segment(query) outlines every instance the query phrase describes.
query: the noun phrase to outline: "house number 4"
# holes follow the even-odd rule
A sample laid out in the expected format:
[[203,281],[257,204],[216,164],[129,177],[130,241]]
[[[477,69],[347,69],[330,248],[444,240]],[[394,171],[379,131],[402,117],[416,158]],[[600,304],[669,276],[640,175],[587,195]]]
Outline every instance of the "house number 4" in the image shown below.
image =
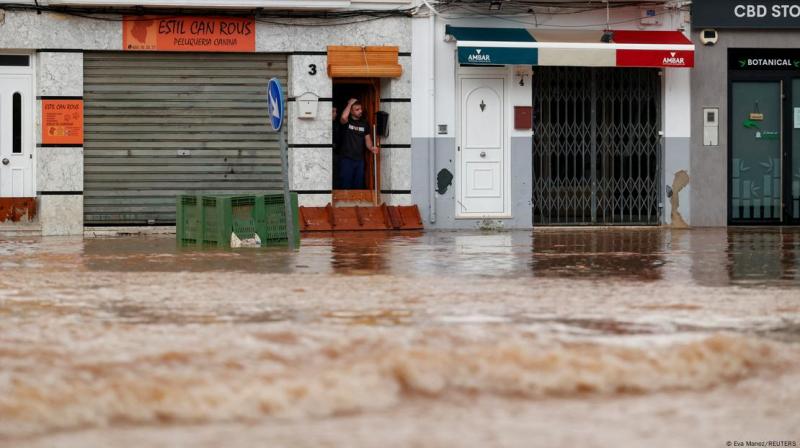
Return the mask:
[[309,70],[308,74],[313,76],[317,74],[317,68],[316,64],[309,64]]

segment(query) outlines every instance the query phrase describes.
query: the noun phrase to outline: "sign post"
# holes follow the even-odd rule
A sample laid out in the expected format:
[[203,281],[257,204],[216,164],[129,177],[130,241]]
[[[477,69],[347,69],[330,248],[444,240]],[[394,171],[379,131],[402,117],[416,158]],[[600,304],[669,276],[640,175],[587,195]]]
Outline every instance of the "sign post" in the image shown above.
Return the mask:
[[292,208],[291,197],[289,185],[289,172],[288,154],[286,138],[286,132],[284,124],[285,113],[283,93],[279,80],[275,78],[269,80],[267,92],[268,113],[271,126],[274,131],[280,132],[280,146],[285,217],[286,217],[286,231],[289,248],[295,249],[294,232],[294,216]]

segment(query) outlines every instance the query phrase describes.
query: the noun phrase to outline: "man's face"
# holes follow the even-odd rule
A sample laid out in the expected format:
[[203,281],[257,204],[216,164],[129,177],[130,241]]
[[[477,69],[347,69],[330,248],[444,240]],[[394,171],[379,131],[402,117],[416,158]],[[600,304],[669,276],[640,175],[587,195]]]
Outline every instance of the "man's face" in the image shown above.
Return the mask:
[[359,119],[361,118],[363,113],[362,106],[359,104],[354,104],[351,109],[351,114],[355,119]]

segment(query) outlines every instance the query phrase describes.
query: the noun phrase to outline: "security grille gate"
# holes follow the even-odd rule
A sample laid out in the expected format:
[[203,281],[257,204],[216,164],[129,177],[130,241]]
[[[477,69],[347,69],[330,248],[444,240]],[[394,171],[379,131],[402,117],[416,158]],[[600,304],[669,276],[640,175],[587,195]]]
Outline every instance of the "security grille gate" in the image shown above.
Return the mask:
[[540,225],[588,224],[660,224],[659,192],[661,183],[660,98],[660,77],[657,69],[644,69],[553,67],[538,67],[533,78],[534,131],[533,146],[533,221]]
[[175,196],[184,193],[226,193],[279,191],[282,187],[278,134],[268,129],[266,86],[270,77],[278,77],[285,86],[287,75],[286,55],[277,54],[211,54],[117,53],[86,53],[84,57],[85,141],[84,213],[86,225],[174,224],[175,220]]

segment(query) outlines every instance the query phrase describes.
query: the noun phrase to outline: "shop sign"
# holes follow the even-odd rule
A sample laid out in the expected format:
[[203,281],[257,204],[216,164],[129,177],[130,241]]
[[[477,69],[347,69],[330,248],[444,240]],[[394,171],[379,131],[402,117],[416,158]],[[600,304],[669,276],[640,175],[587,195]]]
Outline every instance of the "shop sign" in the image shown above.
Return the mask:
[[760,28],[787,29],[800,28],[800,3],[784,0],[697,0],[692,3],[692,25],[694,29],[703,28]]
[[83,135],[84,131],[83,120],[83,100],[42,100],[42,130],[41,143],[48,145],[79,145],[83,144]]
[[538,50],[535,48],[516,48],[494,47],[458,47],[458,61],[460,64],[479,65],[510,65],[515,64],[534,65],[538,65]]
[[255,52],[255,19],[238,17],[168,16],[123,16],[123,49],[127,51],[181,51],[204,52]]
[[756,70],[760,71],[787,70],[800,70],[800,49],[730,49],[728,56],[728,64],[730,70]]
[[676,51],[654,50],[616,50],[617,67],[694,67],[694,51]]
[[[757,121],[763,121],[763,114],[755,114],[751,113],[748,119],[745,119],[742,124],[743,127],[747,129],[751,129],[755,131],[754,135],[755,139],[768,140],[780,140],[780,133],[777,131],[763,131]],[[753,115],[760,115],[760,118],[757,119],[753,118]]]

